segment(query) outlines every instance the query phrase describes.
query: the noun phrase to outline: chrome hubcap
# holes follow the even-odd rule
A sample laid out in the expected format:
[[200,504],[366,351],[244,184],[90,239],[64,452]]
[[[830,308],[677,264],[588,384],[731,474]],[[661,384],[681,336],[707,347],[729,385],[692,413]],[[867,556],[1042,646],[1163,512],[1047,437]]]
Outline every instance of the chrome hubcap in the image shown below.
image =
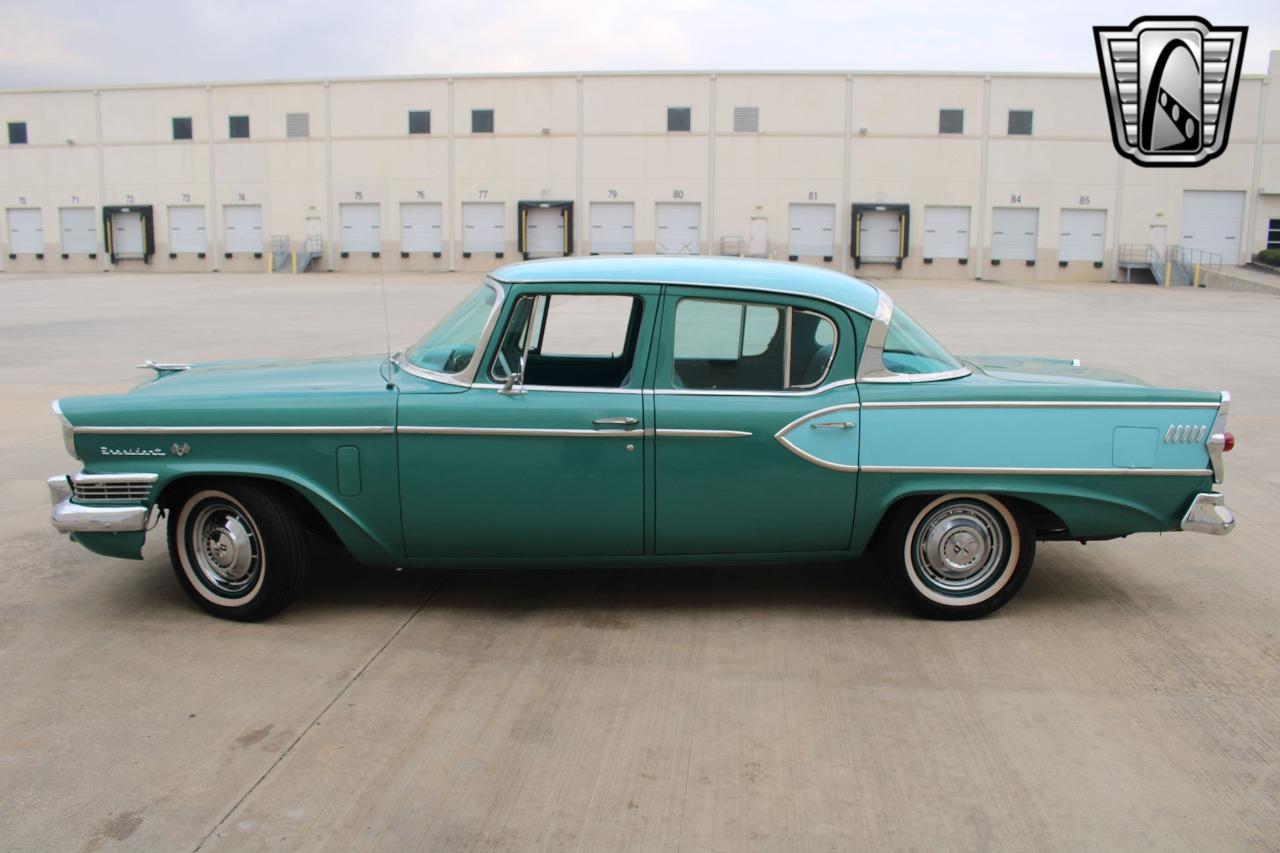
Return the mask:
[[1007,549],[1007,532],[995,513],[982,504],[966,501],[943,505],[931,513],[919,526],[913,547],[917,572],[927,584],[940,592],[951,595],[968,594],[990,582],[1003,565]]
[[238,507],[222,501],[214,501],[202,506],[189,529],[196,563],[205,582],[220,593],[235,595],[247,591],[256,582],[261,563],[258,537],[252,523]]

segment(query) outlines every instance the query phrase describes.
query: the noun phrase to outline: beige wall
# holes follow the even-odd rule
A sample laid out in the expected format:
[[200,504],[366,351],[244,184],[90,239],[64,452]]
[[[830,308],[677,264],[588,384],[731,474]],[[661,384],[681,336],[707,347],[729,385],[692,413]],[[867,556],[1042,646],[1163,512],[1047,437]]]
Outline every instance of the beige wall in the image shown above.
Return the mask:
[[[111,266],[105,256],[60,258],[59,207],[117,205],[152,205],[156,245],[153,269],[264,269],[268,260],[245,253],[225,257],[225,205],[261,205],[265,254],[276,234],[300,249],[310,228],[323,236],[327,253],[321,268],[402,270],[489,269],[503,262],[486,252],[463,258],[461,211],[465,201],[504,202],[506,261],[517,257],[518,201],[573,201],[575,254],[591,252],[590,203],[609,200],[634,203],[636,253],[654,251],[657,204],[670,201],[697,202],[701,213],[700,252],[719,252],[722,238],[749,238],[754,223],[766,222],[770,256],[788,257],[792,203],[835,205],[834,257],[800,257],[801,261],[850,270],[850,204],[910,204],[909,251],[901,274],[1080,280],[1108,279],[1117,244],[1146,242],[1150,225],[1164,225],[1176,244],[1184,189],[1232,189],[1247,193],[1242,252],[1264,247],[1268,220],[1280,215],[1280,53],[1272,53],[1270,77],[1242,79],[1228,151],[1199,169],[1143,169],[1115,153],[1097,79],[1090,75],[783,73],[526,75],[119,88],[94,91],[0,92],[0,122],[26,121],[30,144],[12,147],[0,138],[0,194],[7,219],[0,227],[0,270],[102,269]],[[1036,266],[989,263],[992,210],[1006,205],[1039,210]],[[1083,207],[1107,211],[1106,263],[1057,265],[1061,210]],[[924,213],[928,204],[970,207],[970,256],[965,267],[950,259],[923,263]],[[441,257],[400,254],[401,203],[439,202],[445,244]],[[341,205],[354,202],[379,204],[381,253],[341,255]],[[175,204],[205,207],[206,255],[169,257],[168,209]],[[40,208],[46,253],[10,258],[7,208]],[[1032,137],[1008,136],[1009,109],[1034,110]],[[964,109],[964,133],[939,135],[938,110]],[[759,107],[759,133],[735,133],[734,108]],[[691,131],[667,133],[667,107],[691,107]],[[431,134],[408,135],[407,113],[420,108],[431,111]],[[308,113],[310,137],[287,138],[285,115]],[[495,110],[494,134],[471,133],[473,109]],[[251,138],[229,139],[230,115],[249,115]],[[171,140],[174,116],[192,117],[193,140]],[[892,266],[865,265],[866,275],[899,275]]]

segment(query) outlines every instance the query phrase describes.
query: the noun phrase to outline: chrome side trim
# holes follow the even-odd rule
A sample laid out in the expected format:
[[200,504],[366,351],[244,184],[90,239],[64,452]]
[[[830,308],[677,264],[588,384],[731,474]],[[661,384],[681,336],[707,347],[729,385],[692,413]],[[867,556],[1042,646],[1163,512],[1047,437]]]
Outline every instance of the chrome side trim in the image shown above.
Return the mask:
[[498,280],[489,275],[483,284],[494,289],[497,295],[494,304],[482,330],[471,360],[466,369],[456,374],[446,374],[420,367],[411,363],[408,359],[393,358],[393,363],[400,369],[411,375],[459,387],[470,387],[473,382],[489,343],[506,297],[506,290]]
[[1206,477],[1213,473],[1207,469],[1153,469],[1119,468],[1054,468],[1022,467],[952,467],[863,465],[860,470],[865,473],[892,474],[945,474],[990,475],[1101,476],[1173,476]]
[[[787,449],[801,458],[821,467],[840,472],[859,472],[859,466],[833,462],[819,457],[798,447],[787,438],[788,434],[803,424],[816,418],[842,411],[856,411],[860,409],[860,404],[855,403],[828,407],[810,412],[794,420],[785,426],[775,434],[774,438]],[[828,424],[815,424],[812,426],[831,426]]]
[[1210,436],[1206,445],[1215,483],[1219,484],[1223,482],[1225,475],[1225,463],[1223,457],[1223,449],[1225,445],[1225,440],[1227,416],[1230,408],[1231,394],[1223,389],[1217,414],[1210,429]]
[[86,533],[111,533],[145,531],[154,508],[142,506],[97,506],[74,504],[71,500],[71,487],[67,476],[56,476],[48,479],[47,484],[53,506],[51,517],[51,525],[61,533],[81,532]]
[[738,390],[698,389],[646,389],[644,393],[665,396],[736,396],[759,397],[805,397],[818,395],[833,389],[857,384],[857,379],[846,379],[829,383],[812,389],[793,391],[760,391]]
[[[608,387],[529,385],[522,385],[523,390],[528,392],[537,391],[549,391],[575,393],[603,393],[639,395],[646,392],[639,389]],[[498,384],[490,383],[476,383],[470,386],[473,390],[500,390],[503,386]]]
[[391,426],[238,426],[85,426],[72,428],[76,434],[126,435],[133,434],[336,434],[390,434],[395,432],[395,427]]
[[864,344],[857,372],[857,381],[869,383],[917,383],[959,378],[970,375],[972,371],[962,366],[951,370],[919,374],[904,374],[892,372],[885,367],[883,360],[883,352],[894,310],[894,303],[887,293],[880,289],[874,316]]
[[1182,519],[1180,526],[1183,531],[1203,533],[1214,535],[1224,535],[1232,531],[1236,522],[1234,515],[1224,504],[1224,496],[1219,493],[1200,493],[1192,501]]
[[[645,279],[646,280],[633,280],[611,279],[603,282],[597,277],[574,278],[562,277],[546,281],[518,281],[506,280],[490,275],[490,280],[505,285],[527,285],[536,286],[560,284],[642,285],[670,286],[727,290],[741,290],[765,293],[787,297],[797,296],[801,298],[830,304],[868,318],[873,316],[850,304],[836,301],[819,296],[801,293],[793,293],[759,285],[728,283],[711,283],[695,281]],[[870,285],[862,279],[854,279],[861,283]]]
[[580,429],[467,427],[440,426],[399,426],[397,432],[402,434],[528,437],[614,438],[634,438],[638,436],[652,434],[652,430]]
[[1189,408],[1217,408],[1219,403],[1193,402],[1122,401],[1011,401],[930,401],[908,402],[864,402],[863,407],[869,409],[973,408],[1152,408],[1156,409]]
[[735,430],[660,428],[653,431],[657,437],[714,438],[735,438],[752,436],[752,432]]

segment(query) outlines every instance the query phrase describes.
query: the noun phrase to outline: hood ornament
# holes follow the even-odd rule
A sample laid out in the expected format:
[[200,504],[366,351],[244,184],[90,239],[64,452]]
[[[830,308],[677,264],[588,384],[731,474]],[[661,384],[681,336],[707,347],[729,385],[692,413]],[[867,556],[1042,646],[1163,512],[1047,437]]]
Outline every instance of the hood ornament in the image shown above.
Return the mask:
[[188,363],[163,363],[148,359],[136,366],[139,369],[151,369],[156,371],[158,378],[171,373],[179,372],[190,370],[192,365]]

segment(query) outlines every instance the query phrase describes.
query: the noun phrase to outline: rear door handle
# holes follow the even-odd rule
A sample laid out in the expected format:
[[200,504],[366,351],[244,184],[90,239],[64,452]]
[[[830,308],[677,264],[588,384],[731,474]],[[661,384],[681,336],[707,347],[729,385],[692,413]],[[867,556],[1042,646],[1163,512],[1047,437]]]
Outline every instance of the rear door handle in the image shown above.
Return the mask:
[[630,428],[636,426],[639,422],[637,418],[631,417],[607,417],[593,420],[593,425],[598,426],[621,426],[625,428]]
[[821,422],[812,424],[812,427],[817,428],[848,429],[853,429],[857,425],[851,421],[835,421],[833,422]]

